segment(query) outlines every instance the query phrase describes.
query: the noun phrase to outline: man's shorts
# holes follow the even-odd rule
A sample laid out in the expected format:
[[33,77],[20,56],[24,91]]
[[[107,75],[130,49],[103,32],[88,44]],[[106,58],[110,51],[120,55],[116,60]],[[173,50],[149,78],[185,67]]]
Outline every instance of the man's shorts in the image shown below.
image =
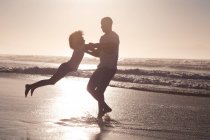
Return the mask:
[[88,88],[92,88],[99,91],[103,93],[104,92],[106,88],[109,84],[111,80],[114,76],[117,70],[118,69],[114,69],[113,67],[113,69],[102,67],[104,68],[99,68],[95,70],[95,71],[90,78],[88,85]]

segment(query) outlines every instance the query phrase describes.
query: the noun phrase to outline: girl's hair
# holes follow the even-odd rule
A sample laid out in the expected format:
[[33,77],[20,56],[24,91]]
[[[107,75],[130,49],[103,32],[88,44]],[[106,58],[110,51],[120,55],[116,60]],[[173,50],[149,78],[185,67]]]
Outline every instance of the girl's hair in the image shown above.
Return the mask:
[[72,33],[69,37],[69,42],[70,48],[74,49],[76,46],[75,47],[75,42],[76,42],[82,38],[83,34],[84,33],[80,30],[78,31],[76,31]]

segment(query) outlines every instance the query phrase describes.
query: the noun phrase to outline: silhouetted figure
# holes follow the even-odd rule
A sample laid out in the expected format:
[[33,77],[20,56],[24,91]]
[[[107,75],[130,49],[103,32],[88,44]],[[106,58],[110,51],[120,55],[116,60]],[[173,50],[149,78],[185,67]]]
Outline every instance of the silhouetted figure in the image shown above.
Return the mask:
[[104,97],[104,93],[111,80],[115,74],[117,69],[118,54],[119,48],[119,38],[118,34],[113,31],[112,30],[112,19],[109,17],[104,17],[101,21],[101,26],[103,33],[104,31],[104,35],[102,35],[100,39],[100,43],[91,43],[87,45],[88,47],[92,49],[89,49],[88,53],[96,57],[100,57],[100,62],[97,68],[90,78],[87,88],[88,92],[98,101],[98,110],[99,108],[98,114],[98,118],[102,118],[105,114],[112,111],[112,110],[106,103]]
[[82,31],[77,31],[73,33],[69,36],[69,42],[70,48],[74,50],[71,58],[69,61],[61,64],[54,75],[51,78],[39,81],[35,83],[31,84],[26,84],[25,87],[25,97],[27,97],[29,91],[31,90],[31,96],[32,96],[35,89],[42,86],[51,85],[55,84],[58,81],[62,78],[68,73],[74,71],[76,71],[78,68],[84,55],[84,52],[87,51],[85,47],[85,40],[83,39],[83,35]]

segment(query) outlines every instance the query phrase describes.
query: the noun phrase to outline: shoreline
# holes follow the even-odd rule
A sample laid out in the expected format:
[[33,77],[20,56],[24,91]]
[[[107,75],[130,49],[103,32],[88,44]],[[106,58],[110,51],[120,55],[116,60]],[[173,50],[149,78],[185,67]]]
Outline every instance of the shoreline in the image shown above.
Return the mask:
[[[204,97],[210,98],[210,91],[205,90],[201,89],[196,89],[196,92],[192,89],[176,87],[170,87],[170,89],[169,89],[164,86],[148,84],[138,84],[138,87],[133,86],[134,83],[131,84],[130,82],[123,82],[112,80],[109,85],[110,87],[127,89],[145,92],[149,92],[163,94],[176,95],[187,96]],[[25,73],[20,73],[0,72],[0,77],[6,75],[7,78],[9,74],[11,77],[12,78],[14,78],[17,76],[26,75],[33,78],[38,77],[44,77],[48,78],[52,75],[35,74]],[[68,75],[64,78],[74,78],[85,79],[86,81],[90,78],[85,77],[81,77],[76,75]],[[13,77],[12,76],[13,74]]]

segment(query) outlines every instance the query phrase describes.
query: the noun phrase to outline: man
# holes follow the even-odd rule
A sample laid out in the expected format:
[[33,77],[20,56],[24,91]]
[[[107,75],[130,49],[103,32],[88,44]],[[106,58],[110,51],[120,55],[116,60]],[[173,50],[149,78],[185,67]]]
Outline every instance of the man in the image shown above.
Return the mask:
[[92,75],[87,86],[87,89],[90,94],[98,101],[98,110],[99,108],[98,114],[98,118],[102,118],[105,114],[112,111],[112,110],[106,103],[104,97],[104,93],[111,80],[114,76],[117,70],[117,66],[119,47],[119,36],[113,31],[112,30],[112,26],[113,20],[109,17],[104,17],[101,21],[101,28],[104,33],[104,35],[102,35],[100,39],[100,43],[90,43],[88,48],[91,48],[87,53],[100,58],[100,62],[96,70]]

